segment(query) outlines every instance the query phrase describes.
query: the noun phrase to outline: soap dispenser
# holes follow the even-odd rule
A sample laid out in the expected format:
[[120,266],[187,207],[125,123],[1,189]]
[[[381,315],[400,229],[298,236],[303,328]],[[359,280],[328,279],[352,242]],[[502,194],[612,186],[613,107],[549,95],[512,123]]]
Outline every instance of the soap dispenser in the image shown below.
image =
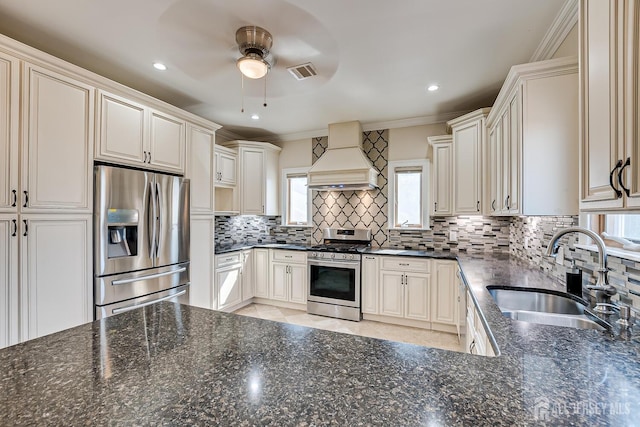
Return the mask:
[[572,260],[570,269],[566,273],[566,288],[568,293],[575,295],[582,298],[582,271],[575,266],[575,260]]

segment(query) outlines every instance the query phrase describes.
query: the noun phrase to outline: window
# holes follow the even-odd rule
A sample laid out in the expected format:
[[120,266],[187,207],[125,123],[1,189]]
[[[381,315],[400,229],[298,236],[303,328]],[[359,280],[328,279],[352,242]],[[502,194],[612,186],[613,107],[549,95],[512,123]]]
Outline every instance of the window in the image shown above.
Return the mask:
[[282,174],[283,194],[282,224],[289,226],[306,226],[310,225],[310,191],[307,186],[307,174],[308,168],[297,168],[293,169],[284,169]]
[[622,214],[615,215],[604,215],[604,230],[610,235],[624,238],[636,242],[640,242],[640,215]]
[[427,192],[428,163],[424,160],[413,160],[411,161],[401,161],[389,162],[389,228],[429,229]]

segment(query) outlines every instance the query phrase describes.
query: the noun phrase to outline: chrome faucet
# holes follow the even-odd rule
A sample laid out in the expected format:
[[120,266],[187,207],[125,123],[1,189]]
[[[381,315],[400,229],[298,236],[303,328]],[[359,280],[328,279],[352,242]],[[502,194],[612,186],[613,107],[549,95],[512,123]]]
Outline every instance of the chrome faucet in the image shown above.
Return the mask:
[[598,256],[599,266],[597,272],[597,278],[596,285],[587,285],[587,288],[596,291],[596,304],[594,311],[604,314],[614,314],[610,308],[611,302],[611,297],[617,293],[616,288],[608,283],[607,254],[605,244],[601,237],[596,233],[588,229],[580,227],[569,227],[558,231],[552,237],[547,248],[546,255],[556,257],[559,247],[559,239],[566,234],[574,232],[582,233],[593,239],[598,249]]

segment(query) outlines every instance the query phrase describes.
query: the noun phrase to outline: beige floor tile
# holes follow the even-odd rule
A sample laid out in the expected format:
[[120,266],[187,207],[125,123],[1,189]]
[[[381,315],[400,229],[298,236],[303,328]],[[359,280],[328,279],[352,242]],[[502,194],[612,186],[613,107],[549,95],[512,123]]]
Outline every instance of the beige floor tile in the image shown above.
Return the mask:
[[357,322],[331,318],[309,314],[303,311],[260,304],[251,304],[236,311],[236,314],[276,321],[337,332],[387,340],[414,344],[423,346],[439,348],[454,351],[463,351],[463,345],[455,334],[389,324],[365,320]]

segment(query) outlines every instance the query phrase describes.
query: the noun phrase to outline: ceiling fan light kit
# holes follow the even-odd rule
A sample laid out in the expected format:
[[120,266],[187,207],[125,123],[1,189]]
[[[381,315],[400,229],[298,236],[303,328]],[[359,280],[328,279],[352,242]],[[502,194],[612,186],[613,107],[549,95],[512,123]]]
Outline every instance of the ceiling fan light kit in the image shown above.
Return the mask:
[[265,59],[269,54],[269,50],[271,49],[273,40],[272,35],[266,30],[257,26],[246,26],[239,28],[236,32],[236,41],[242,57],[238,59],[236,64],[241,73],[248,78],[257,79],[264,77],[270,71],[270,64]]

